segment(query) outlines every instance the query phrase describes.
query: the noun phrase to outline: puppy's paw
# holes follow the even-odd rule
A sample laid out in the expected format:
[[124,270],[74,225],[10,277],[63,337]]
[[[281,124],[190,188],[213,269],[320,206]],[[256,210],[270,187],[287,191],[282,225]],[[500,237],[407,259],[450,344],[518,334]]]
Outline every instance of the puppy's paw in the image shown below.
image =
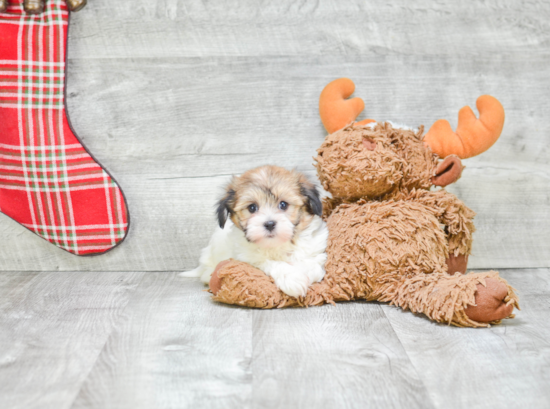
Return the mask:
[[323,266],[318,263],[314,262],[303,262],[305,263],[300,263],[295,266],[302,271],[301,272],[306,275],[309,279],[310,284],[314,283],[319,282],[324,278],[325,274],[325,270]]
[[309,286],[311,282],[308,276],[302,271],[294,266],[288,265],[280,275],[276,278],[274,278],[275,282],[279,289],[289,296],[294,297],[298,297],[305,296],[307,292]]
[[292,297],[302,297],[306,295],[309,284],[309,279],[304,275],[301,277],[286,277],[282,280],[276,281],[276,283],[280,290],[286,294]]

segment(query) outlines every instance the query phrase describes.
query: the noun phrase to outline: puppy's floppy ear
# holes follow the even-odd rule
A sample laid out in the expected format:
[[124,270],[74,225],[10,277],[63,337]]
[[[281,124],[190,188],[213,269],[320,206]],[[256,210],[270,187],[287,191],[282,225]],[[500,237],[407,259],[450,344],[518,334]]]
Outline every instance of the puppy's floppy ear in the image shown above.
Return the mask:
[[219,226],[223,229],[227,219],[229,215],[233,213],[233,209],[232,209],[234,202],[236,192],[230,185],[226,191],[223,197],[219,200],[216,213],[217,215]]
[[319,193],[315,185],[306,179],[300,181],[300,191],[302,195],[306,198],[306,207],[309,213],[319,216],[323,215],[322,214],[322,204]]

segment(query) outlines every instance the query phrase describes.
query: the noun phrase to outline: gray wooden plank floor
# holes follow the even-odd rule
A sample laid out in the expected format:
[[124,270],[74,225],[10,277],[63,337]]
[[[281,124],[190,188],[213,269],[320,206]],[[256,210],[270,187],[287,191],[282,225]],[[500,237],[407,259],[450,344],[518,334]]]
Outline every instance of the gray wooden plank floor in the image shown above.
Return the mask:
[[[491,0],[465,3],[448,0],[395,1],[388,3],[360,0],[223,0],[93,1],[82,11],[71,16],[69,47],[67,102],[73,126],[96,157],[113,173],[127,195],[133,223],[127,242],[104,256],[82,259],[63,252],[0,214],[0,408],[148,408],[417,407],[421,408],[550,407],[550,187],[550,74],[550,4],[546,1]],[[465,161],[466,169],[460,181],[449,189],[478,213],[471,269],[498,269],[519,291],[522,309],[515,319],[485,330],[450,328],[383,304],[358,302],[316,308],[269,311],[246,310],[213,303],[198,280],[178,277],[177,272],[193,268],[214,227],[213,206],[229,176],[266,162],[296,168],[315,178],[312,157],[325,136],[317,111],[318,94],[327,82],[342,75],[352,78],[367,106],[363,117],[427,126],[444,117],[455,126],[458,110],[486,92],[497,96],[506,108],[507,120],[501,140],[485,154]]]
[[0,283],[1,315],[0,408],[261,408],[308,407],[385,408],[414,407],[466,408],[513,407],[545,408],[550,404],[550,329],[548,325],[550,282],[550,269],[504,270],[502,275],[516,285],[524,307],[515,320],[484,330],[455,328],[438,324],[387,305],[360,302],[303,309],[266,311],[237,308],[214,303],[195,279],[182,278],[173,272],[123,273],[103,272],[40,273],[5,272]]

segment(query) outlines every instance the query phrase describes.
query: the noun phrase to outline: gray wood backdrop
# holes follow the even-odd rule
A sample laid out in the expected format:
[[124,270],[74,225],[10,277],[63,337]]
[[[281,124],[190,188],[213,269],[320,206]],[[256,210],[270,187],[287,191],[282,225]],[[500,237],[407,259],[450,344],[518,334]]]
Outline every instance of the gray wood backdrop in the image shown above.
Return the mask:
[[365,117],[427,127],[439,118],[447,118],[455,127],[459,108],[468,104],[475,107],[476,97],[487,92],[501,99],[508,115],[502,137],[490,151],[464,162],[467,167],[461,180],[450,189],[478,213],[471,268],[523,268],[550,267],[549,167],[550,151],[550,74],[550,9],[547,1],[485,1],[460,5],[450,1],[393,2],[341,1],[257,1],[142,0],[113,2],[93,0],[84,11],[72,15],[69,48],[68,81],[68,106],[73,125],[91,151],[116,176],[128,199],[133,224],[126,242],[113,252],[99,258],[78,258],[53,247],[0,214],[0,270],[127,271],[185,270],[193,268],[214,227],[213,204],[231,175],[265,163],[295,167],[315,177],[311,159],[326,135],[318,116],[317,103],[320,90],[333,79],[345,75],[357,82],[356,94],[366,101]]
[[[73,125],[94,155],[113,173],[127,195],[133,224],[127,241],[104,257],[79,258],[54,247],[0,214],[0,408],[9,408],[357,408],[550,408],[550,165],[550,3],[546,1],[492,0],[466,2],[433,0],[379,2],[360,0],[158,0],[90,0],[87,8],[71,17],[68,71],[68,106]],[[503,134],[492,150],[467,161],[462,179],[450,189],[478,213],[471,269],[498,268],[519,292],[522,308],[515,319],[482,331],[445,326],[387,305],[358,302],[304,309],[261,311],[225,306],[212,302],[197,279],[181,278],[177,273],[194,267],[215,226],[213,204],[231,175],[267,163],[297,168],[315,178],[312,157],[325,136],[317,111],[318,94],[329,81],[342,75],[352,78],[367,106],[363,117],[427,126],[444,117],[455,127],[458,110],[486,92],[500,98],[508,114]]]

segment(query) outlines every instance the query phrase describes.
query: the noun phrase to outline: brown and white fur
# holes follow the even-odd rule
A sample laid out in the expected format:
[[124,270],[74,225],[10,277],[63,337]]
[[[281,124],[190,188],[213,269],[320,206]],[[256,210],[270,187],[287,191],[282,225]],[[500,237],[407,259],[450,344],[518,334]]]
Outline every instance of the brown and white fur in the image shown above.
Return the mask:
[[322,206],[317,188],[301,173],[274,166],[264,166],[247,171],[239,177],[233,178],[219,202],[217,212],[219,228],[212,237],[208,246],[202,251],[199,265],[196,269],[182,274],[184,276],[200,276],[203,282],[208,283],[212,273],[219,262],[232,258],[237,260],[246,262],[260,269],[273,278],[277,286],[285,293],[294,297],[304,296],[311,284],[322,280],[325,274],[326,248],[328,233],[325,222],[321,218]]

